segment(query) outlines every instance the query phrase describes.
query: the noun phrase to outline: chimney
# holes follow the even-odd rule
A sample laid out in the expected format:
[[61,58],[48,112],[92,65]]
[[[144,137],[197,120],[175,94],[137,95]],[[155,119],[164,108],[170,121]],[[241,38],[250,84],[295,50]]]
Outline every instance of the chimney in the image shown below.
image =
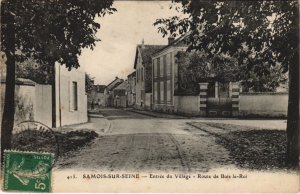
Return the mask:
[[173,37],[169,37],[168,40],[168,45],[172,44],[174,42],[175,38]]
[[144,48],[145,48],[144,42],[144,38],[143,37],[141,47]]

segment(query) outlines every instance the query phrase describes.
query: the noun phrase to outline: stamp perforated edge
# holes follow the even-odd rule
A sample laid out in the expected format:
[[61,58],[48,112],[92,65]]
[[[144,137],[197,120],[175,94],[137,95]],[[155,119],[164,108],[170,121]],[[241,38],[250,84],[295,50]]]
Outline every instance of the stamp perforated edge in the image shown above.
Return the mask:
[[[19,153],[39,154],[44,154],[51,155],[52,159],[54,159],[55,155],[53,153],[45,152],[26,151],[24,151],[18,150],[12,149],[6,149],[8,150],[4,150],[3,155],[3,164],[1,164],[2,178],[2,184],[1,189],[4,193],[5,180],[6,180],[4,176],[5,176],[5,163],[6,155],[8,152]],[[52,192],[53,184],[53,178],[52,169],[51,167],[50,186],[50,192]],[[16,190],[10,190],[5,192],[20,192],[29,193],[28,191]],[[55,160],[52,160],[52,164],[54,161]],[[38,193],[37,191],[34,193]]]

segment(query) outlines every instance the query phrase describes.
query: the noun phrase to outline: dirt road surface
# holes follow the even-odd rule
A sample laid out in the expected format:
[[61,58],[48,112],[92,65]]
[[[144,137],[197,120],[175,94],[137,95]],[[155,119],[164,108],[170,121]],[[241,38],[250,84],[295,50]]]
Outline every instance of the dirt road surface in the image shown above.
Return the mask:
[[[94,129],[100,135],[93,142],[78,151],[69,154],[60,158],[57,164],[58,169],[72,168],[90,170],[120,171],[151,172],[159,171],[168,172],[173,171],[182,172],[206,172],[213,168],[233,165],[226,149],[215,143],[214,137],[200,130],[186,124],[186,119],[165,119],[155,118],[131,112],[118,109],[104,109],[101,112],[109,123],[108,128],[104,131],[102,126]],[[99,122],[101,118],[93,118],[90,122],[95,123]]]

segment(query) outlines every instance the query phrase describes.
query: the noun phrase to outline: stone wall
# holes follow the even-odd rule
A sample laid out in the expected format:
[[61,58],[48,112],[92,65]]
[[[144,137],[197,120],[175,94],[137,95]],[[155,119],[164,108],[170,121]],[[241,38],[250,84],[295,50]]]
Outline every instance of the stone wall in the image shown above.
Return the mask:
[[174,104],[175,112],[182,114],[191,115],[199,115],[200,111],[200,96],[174,96]]
[[[29,120],[34,121],[38,121],[50,127],[52,126],[52,106],[51,85],[41,85],[37,84],[32,81],[26,80],[26,83],[17,83],[15,89],[15,108],[14,125],[15,125],[23,121],[27,121]],[[5,83],[1,83],[1,98],[1,118],[2,118],[4,103],[5,87]]]
[[286,117],[287,115],[288,99],[288,94],[286,93],[274,93],[268,92],[270,93],[240,93],[239,106],[239,116],[246,117],[244,116],[253,117],[261,116],[268,117]]

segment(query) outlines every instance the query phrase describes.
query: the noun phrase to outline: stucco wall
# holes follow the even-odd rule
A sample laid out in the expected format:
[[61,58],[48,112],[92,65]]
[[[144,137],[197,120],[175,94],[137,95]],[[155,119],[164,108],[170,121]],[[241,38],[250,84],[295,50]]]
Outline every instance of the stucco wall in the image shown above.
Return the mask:
[[35,93],[35,88],[34,86],[24,85],[16,85],[15,88],[15,115],[14,122],[15,124],[26,120],[34,120],[34,113]]
[[[34,108],[35,94],[34,96],[35,91],[35,87],[30,85],[16,85],[15,88],[15,107],[14,124],[27,120],[34,120],[34,111],[33,106]],[[5,94],[5,83],[1,83],[1,116],[0,121],[2,121],[3,110],[4,106]]]
[[[23,121],[30,120],[34,121],[40,113],[35,111],[36,106],[37,108],[36,99],[37,99],[36,92],[36,87],[33,83],[33,85],[16,85],[15,88],[15,106],[14,125],[15,125]],[[1,83],[1,114],[0,123],[2,119],[3,110],[4,106],[5,87],[5,83]],[[51,116],[51,111],[50,114]]]
[[180,113],[186,114],[189,115],[199,115],[200,109],[200,97],[198,96],[174,96],[174,102],[175,112]]
[[34,109],[35,115],[34,120],[37,121],[38,121],[50,127],[52,126],[52,86],[50,85],[42,85],[36,84],[35,89],[35,96],[36,96]]
[[288,94],[286,93],[241,93],[240,96],[239,111],[239,115],[242,116],[263,116],[272,117],[287,116],[288,98]]
[[[74,124],[83,123],[88,121],[87,112],[87,96],[85,92],[85,73],[80,71],[79,69],[74,69],[69,71],[63,66],[56,65],[56,88],[56,126],[60,126],[60,118],[61,120],[61,125],[69,125]],[[78,106],[77,110],[73,110],[71,104],[72,86],[72,82],[77,82],[77,92],[78,96],[77,103],[78,101]]]

